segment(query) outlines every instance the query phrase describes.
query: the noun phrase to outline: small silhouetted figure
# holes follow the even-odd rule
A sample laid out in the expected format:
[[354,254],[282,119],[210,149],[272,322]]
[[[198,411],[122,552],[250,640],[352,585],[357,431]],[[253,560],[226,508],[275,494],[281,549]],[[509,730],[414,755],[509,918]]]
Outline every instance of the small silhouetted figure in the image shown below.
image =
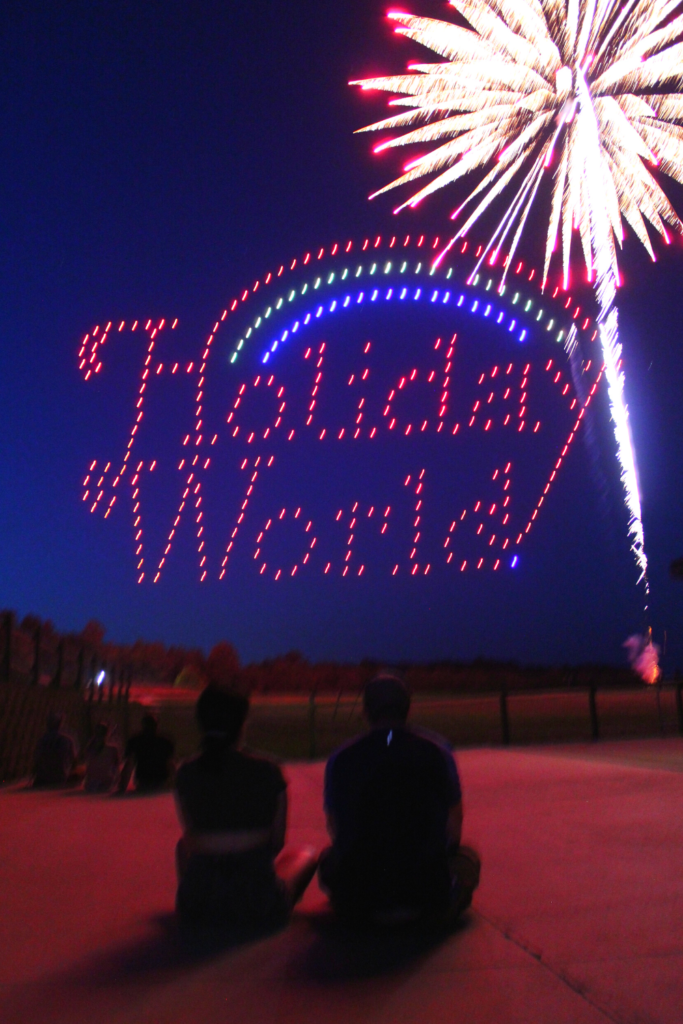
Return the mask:
[[459,778],[452,752],[443,738],[407,726],[410,696],[403,682],[394,676],[380,675],[367,685],[364,695],[364,709],[371,731],[334,752],[326,765],[324,800],[332,846],[321,854],[319,872],[321,886],[329,895],[336,911],[347,918],[381,924],[397,924],[421,919],[452,920],[469,905],[479,880],[480,863],[476,852],[461,846],[462,802]]
[[64,785],[71,781],[76,758],[76,749],[73,739],[62,730],[63,722],[63,714],[54,712],[48,716],[46,733],[42,736],[37,745],[34,760],[34,786],[59,785]]
[[114,743],[110,742],[110,728],[107,722],[103,721],[96,726],[93,736],[85,748],[85,769],[84,788],[87,793],[106,793],[110,792],[117,778],[120,761],[120,754],[119,749]]
[[318,859],[311,848],[284,850],[287,810],[286,781],[275,762],[240,751],[240,741],[249,706],[248,698],[213,684],[205,689],[197,702],[196,715],[203,736],[201,753],[179,766],[175,782],[178,812],[185,833],[175,850],[179,882],[176,905],[182,920],[244,926],[266,926],[282,924],[314,875]]
[[126,744],[124,764],[122,768],[119,786],[119,792],[125,792],[134,769],[135,772],[135,787],[138,792],[151,792],[165,787],[170,781],[173,769],[174,743],[167,737],[158,733],[158,717],[151,712],[146,712],[142,717],[140,731],[132,736]]

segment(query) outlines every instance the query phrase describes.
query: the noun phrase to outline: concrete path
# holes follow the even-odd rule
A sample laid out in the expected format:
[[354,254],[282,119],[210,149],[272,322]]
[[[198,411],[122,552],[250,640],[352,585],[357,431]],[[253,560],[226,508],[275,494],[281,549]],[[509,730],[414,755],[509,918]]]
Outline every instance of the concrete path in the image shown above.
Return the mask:
[[[171,797],[107,798],[5,789],[0,794],[0,1017],[4,1024],[207,1024],[224,1020],[236,1024],[335,1024],[341,1021],[516,1024],[681,1023],[683,1014],[683,741],[664,740],[577,747],[465,751],[459,757],[466,801],[465,839],[483,853],[482,883],[463,925],[448,937],[356,935],[336,927],[316,886],[312,885],[288,930],[233,946],[208,937],[185,940],[175,931],[173,847],[179,833]],[[324,844],[321,798],[322,764],[289,766],[292,841]]]

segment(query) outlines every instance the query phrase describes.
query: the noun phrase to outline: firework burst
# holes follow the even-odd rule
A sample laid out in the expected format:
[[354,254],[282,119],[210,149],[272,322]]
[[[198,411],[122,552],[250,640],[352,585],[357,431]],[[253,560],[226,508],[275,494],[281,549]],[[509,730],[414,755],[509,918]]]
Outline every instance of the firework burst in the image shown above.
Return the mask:
[[683,225],[652,173],[654,167],[683,184],[683,18],[676,0],[449,0],[467,25],[391,13],[397,31],[444,57],[443,62],[411,65],[409,73],[351,83],[392,93],[391,105],[405,109],[360,131],[404,131],[379,143],[375,151],[411,144],[428,145],[428,151],[406,164],[402,175],[374,195],[429,177],[397,210],[415,206],[428,195],[477,171],[481,180],[451,216],[463,222],[439,259],[462,237],[499,195],[509,193],[507,206],[481,257],[494,263],[503,244],[509,248],[509,267],[545,173],[552,178],[543,278],[545,282],[560,235],[564,281],[568,287],[573,229],[578,233],[589,280],[593,281],[601,310],[601,337],[612,415],[629,517],[633,551],[647,588],[647,565],[635,462],[624,399],[615,297],[619,279],[617,256],[627,222],[654,260],[647,224],[669,241],[666,225],[682,232]]

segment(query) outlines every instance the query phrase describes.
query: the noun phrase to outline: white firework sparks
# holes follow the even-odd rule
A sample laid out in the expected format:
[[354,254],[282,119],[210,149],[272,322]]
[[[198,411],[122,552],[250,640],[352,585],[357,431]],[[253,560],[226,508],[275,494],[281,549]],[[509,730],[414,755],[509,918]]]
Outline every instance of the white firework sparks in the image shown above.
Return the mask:
[[654,259],[646,221],[669,242],[665,224],[683,232],[683,225],[648,167],[653,166],[683,184],[683,14],[679,0],[449,0],[468,26],[391,12],[398,31],[444,57],[444,62],[412,65],[409,73],[351,83],[396,94],[390,105],[408,108],[361,131],[409,129],[380,143],[375,151],[410,144],[438,144],[406,165],[401,176],[374,195],[428,176],[429,180],[396,210],[419,203],[424,197],[478,170],[482,179],[452,216],[456,218],[477,201],[442,255],[461,237],[518,175],[522,178],[481,258],[494,261],[509,236],[509,267],[545,171],[553,169],[543,280],[544,285],[560,232],[564,280],[568,288],[572,231],[577,229],[589,279],[595,281],[609,394],[635,557],[647,588],[647,569],[636,467],[624,398],[614,298],[619,281],[617,246],[623,245],[625,220]]

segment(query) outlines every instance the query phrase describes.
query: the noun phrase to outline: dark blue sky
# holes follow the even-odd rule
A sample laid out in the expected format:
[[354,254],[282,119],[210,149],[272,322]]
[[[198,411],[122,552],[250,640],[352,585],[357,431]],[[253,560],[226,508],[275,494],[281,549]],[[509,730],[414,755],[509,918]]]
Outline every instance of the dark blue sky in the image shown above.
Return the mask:
[[[310,657],[467,658],[480,655],[536,661],[623,660],[622,639],[643,626],[642,592],[636,587],[604,393],[599,390],[516,563],[476,570],[483,534],[467,533],[479,495],[502,513],[502,470],[511,461],[512,523],[524,526],[574,423],[545,366],[552,357],[579,398],[595,369],[573,375],[562,349],[531,320],[525,342],[471,313],[453,304],[468,256],[438,283],[440,308],[428,305],[416,239],[447,234],[446,218],[460,194],[438,197],[394,219],[392,198],[366,201],[397,167],[392,156],[372,157],[370,139],[352,131],[385,111],[382,99],[359,95],[345,84],[354,76],[402,69],[416,51],[386,25],[384,3],[112,3],[24,3],[3,7],[0,64],[0,605],[52,618],[59,629],[76,629],[96,616],[114,640],[154,639],[206,647],[229,638],[245,661],[297,648]],[[677,240],[652,266],[630,236],[619,300],[628,394],[642,486],[646,543],[651,565],[651,621],[659,643],[668,631],[668,668],[683,666],[683,588],[668,579],[668,562],[683,553],[680,494],[683,459],[682,245]],[[201,459],[158,583],[152,583],[187,483],[186,435],[195,443],[199,359],[220,313],[259,278],[263,289],[220,324],[203,381]],[[289,444],[282,432],[249,449],[244,434],[273,421],[274,386],[254,385],[266,348],[299,318],[301,327],[271,359],[297,437]],[[145,323],[162,319],[140,431],[109,518],[101,515],[134,422],[146,347]],[[508,367],[518,416],[526,361],[531,365],[526,429],[541,421],[539,434],[512,436],[504,424],[504,390],[481,392],[480,375]],[[364,395],[364,436],[332,442],[304,430],[321,342],[326,351],[316,413],[320,430],[350,429]],[[420,438],[389,434],[383,412],[390,389],[412,368],[419,374],[395,427],[429,422]],[[112,320],[114,328],[101,352],[102,371],[86,382],[77,365],[82,337]],[[257,478],[222,581],[218,577],[253,471],[239,466],[260,456],[276,463]],[[429,372],[445,375],[445,343],[457,332],[443,432]],[[381,306],[357,308],[357,295],[370,281],[374,240],[380,235]],[[88,467],[112,462],[94,514],[82,500]],[[467,426],[473,403],[495,392],[491,434]],[[242,383],[247,383],[241,436],[232,440],[226,421]],[[538,261],[543,218],[525,240],[525,260]],[[524,295],[549,321],[551,304],[527,280]],[[401,262],[411,277],[410,309],[399,303]],[[456,517],[459,523],[451,545],[464,572],[447,563],[445,540]],[[388,249],[389,237],[412,238],[400,261]],[[317,310],[316,275],[325,317],[304,328],[303,317]],[[297,267],[266,285],[264,276],[297,257]],[[511,291],[499,308],[507,326],[516,318]],[[357,394],[347,380],[368,366],[369,378]],[[251,325],[253,332],[234,365],[229,356]],[[447,6],[422,0],[419,12],[439,16]],[[412,489],[424,469],[424,505]],[[379,516],[389,505],[391,526],[383,536]],[[330,247],[354,240],[347,260]],[[145,462],[134,496],[133,463]],[[317,537],[308,565],[301,560],[313,533]],[[263,526],[285,507],[287,514],[266,532]],[[355,502],[365,522],[350,527]],[[356,312],[342,311],[345,295],[352,295]],[[210,453],[207,426],[220,437]],[[371,422],[384,432],[370,440]],[[681,210],[683,195],[668,189]],[[456,446],[451,430],[462,419]],[[576,299],[590,309],[590,293]]]

